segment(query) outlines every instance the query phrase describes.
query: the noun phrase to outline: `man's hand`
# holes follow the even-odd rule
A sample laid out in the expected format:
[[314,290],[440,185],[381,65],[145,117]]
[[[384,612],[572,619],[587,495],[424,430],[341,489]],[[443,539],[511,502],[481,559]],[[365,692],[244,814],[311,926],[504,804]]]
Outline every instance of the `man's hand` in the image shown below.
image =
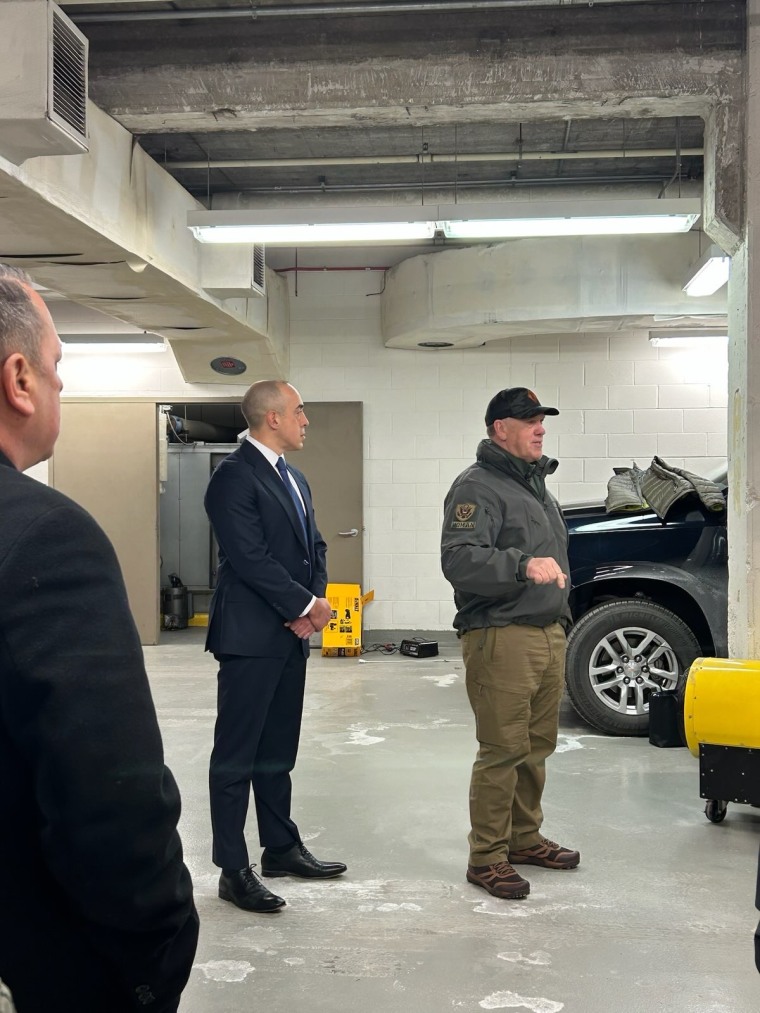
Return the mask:
[[312,607],[305,618],[309,619],[315,631],[321,631],[327,624],[332,616],[332,610],[328,600],[325,598],[317,598]]
[[290,628],[296,635],[303,639],[308,639],[313,632],[318,632],[324,628],[332,617],[332,611],[329,603],[326,598],[317,598],[307,614],[285,623],[286,627]]
[[526,578],[537,584],[556,583],[560,589],[564,589],[568,578],[554,558],[550,557],[534,557],[529,560],[526,567]]
[[316,631],[310,620],[309,615],[306,615],[284,624],[295,634],[302,639],[307,639]]

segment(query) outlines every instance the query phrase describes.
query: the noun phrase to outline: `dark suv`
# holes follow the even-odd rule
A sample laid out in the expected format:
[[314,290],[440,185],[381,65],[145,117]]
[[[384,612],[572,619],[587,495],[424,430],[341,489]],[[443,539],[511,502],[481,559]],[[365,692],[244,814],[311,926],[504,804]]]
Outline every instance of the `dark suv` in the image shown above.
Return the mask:
[[570,531],[571,605],[575,622],[568,639],[566,682],[570,699],[581,717],[598,730],[614,735],[643,735],[648,732],[650,695],[654,690],[678,688],[695,656],[725,656],[727,652],[727,553],[726,512],[709,512],[695,494],[676,501],[663,521],[652,511],[607,515],[603,506],[565,508],[564,513]]

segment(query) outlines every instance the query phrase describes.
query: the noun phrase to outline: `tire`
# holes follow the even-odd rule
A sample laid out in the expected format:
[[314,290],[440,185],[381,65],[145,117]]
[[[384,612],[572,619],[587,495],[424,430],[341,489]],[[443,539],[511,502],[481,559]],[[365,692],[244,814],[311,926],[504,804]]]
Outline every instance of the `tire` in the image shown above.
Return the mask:
[[673,613],[660,605],[636,599],[622,599],[594,607],[579,619],[570,632],[568,639],[566,667],[566,685],[572,704],[580,716],[594,728],[610,735],[645,736],[649,727],[649,697],[654,690],[681,690],[689,666],[700,653],[699,643],[687,625]]

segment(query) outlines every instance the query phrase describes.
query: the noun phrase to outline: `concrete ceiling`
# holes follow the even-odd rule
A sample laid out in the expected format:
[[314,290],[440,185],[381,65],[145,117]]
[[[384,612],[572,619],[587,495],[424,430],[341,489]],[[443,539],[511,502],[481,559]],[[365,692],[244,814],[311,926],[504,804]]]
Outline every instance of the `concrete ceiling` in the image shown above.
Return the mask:
[[[509,199],[515,195],[566,196],[639,192],[668,197],[705,185],[704,228],[729,251],[742,226],[744,0],[575,0],[483,0],[406,3],[319,3],[312,13],[307,3],[234,0],[153,0],[89,3],[73,0],[60,6],[89,39],[89,94],[92,101],[136,140],[140,149],[174,180],[188,201],[220,209],[311,203],[381,203]],[[363,252],[366,263],[395,263],[420,251],[410,248]],[[299,263],[345,261],[345,251],[310,251]],[[294,250],[266,251],[270,268],[291,266]],[[12,229],[4,228],[3,253],[13,253]]]
[[92,99],[137,137],[142,147],[203,203],[228,207],[230,194],[258,203],[311,194],[387,198],[388,193],[450,190],[482,196],[527,186],[648,184],[671,191],[679,181],[702,179],[704,126],[696,96],[717,87],[704,82],[717,63],[735,57],[742,49],[744,3],[731,0],[587,3],[510,2],[480,10],[486,4],[418,4],[420,12],[377,14],[379,4],[353,3],[350,15],[307,15],[308,5],[294,2],[257,3],[252,17],[250,0],[159,0],[155,2],[62,5],[90,40],[90,92]]

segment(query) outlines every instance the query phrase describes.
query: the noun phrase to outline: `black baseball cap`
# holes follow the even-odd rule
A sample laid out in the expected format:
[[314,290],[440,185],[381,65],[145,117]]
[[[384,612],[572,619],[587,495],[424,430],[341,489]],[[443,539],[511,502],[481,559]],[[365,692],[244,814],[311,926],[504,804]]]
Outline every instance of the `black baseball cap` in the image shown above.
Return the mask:
[[515,387],[502,390],[493,397],[488,405],[485,417],[486,426],[490,426],[495,420],[505,418],[528,419],[538,415],[559,415],[558,409],[541,405],[537,396],[533,391],[525,387]]

